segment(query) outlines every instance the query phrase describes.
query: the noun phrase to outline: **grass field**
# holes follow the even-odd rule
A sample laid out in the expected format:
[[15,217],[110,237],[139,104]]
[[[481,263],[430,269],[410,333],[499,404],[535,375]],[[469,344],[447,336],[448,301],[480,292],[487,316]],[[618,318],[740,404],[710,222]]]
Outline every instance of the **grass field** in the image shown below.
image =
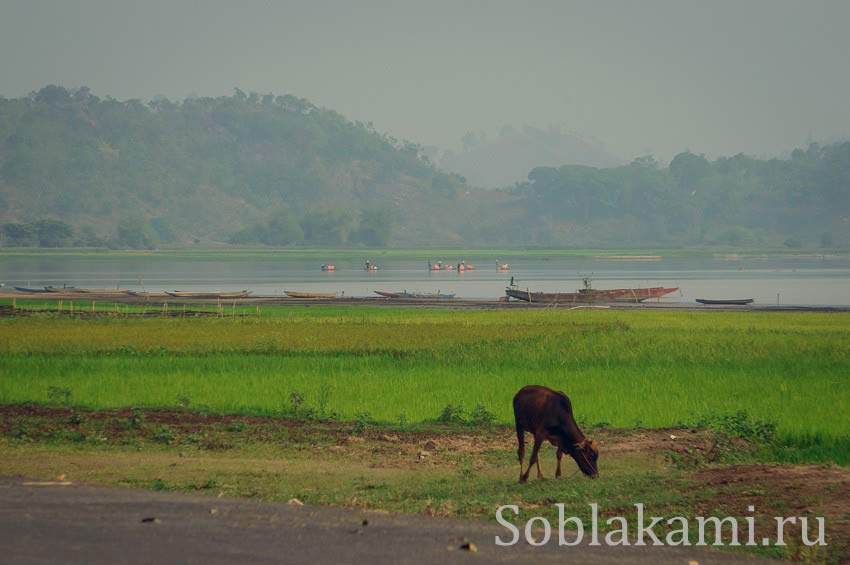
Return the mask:
[[182,406],[211,412],[277,415],[297,410],[315,416],[388,422],[417,422],[446,416],[462,418],[475,410],[502,423],[511,422],[511,396],[524,384],[545,384],[568,392],[580,423],[626,428],[719,423],[757,431],[775,422],[777,451],[783,459],[850,462],[850,419],[843,416],[850,412],[850,315],[840,314],[571,311],[469,312],[323,307],[306,309],[264,308],[261,317],[220,319],[82,319],[39,316],[0,319],[0,404],[33,402],[102,408]]

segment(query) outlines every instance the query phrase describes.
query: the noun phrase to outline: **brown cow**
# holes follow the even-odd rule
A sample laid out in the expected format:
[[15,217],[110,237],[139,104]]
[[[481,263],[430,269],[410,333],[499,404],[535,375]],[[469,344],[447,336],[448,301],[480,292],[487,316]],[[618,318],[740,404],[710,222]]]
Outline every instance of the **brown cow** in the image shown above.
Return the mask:
[[[529,385],[520,389],[513,400],[518,445],[518,456],[520,464],[520,482],[526,482],[532,466],[537,463],[538,478],[542,479],[538,452],[543,442],[547,440],[557,447],[557,462],[556,477],[561,477],[561,460],[564,452],[572,456],[584,474],[593,478],[598,476],[597,460],[599,452],[595,441],[588,440],[580,430],[573,416],[570,400],[565,393],[537,385]],[[534,445],[527,469],[523,472],[523,461],[525,453],[525,430],[534,435]]]

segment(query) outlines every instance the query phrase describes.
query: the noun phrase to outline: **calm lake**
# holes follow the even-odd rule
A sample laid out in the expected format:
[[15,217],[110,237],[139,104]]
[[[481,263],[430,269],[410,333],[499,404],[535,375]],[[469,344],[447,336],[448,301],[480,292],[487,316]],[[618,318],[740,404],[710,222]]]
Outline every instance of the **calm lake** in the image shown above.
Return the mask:
[[[681,291],[663,299],[668,302],[693,302],[697,298],[754,298],[757,304],[850,306],[850,257],[835,255],[737,257],[727,256],[649,260],[621,260],[587,257],[530,257],[512,253],[498,260],[510,264],[510,271],[498,271],[493,257],[477,258],[474,252],[432,258],[454,266],[462,260],[476,268],[471,271],[429,271],[427,260],[371,257],[364,253],[363,258],[338,260],[331,256],[321,259],[224,256],[208,259],[142,255],[138,257],[85,255],[76,256],[0,255],[0,280],[8,290],[15,286],[129,287],[134,290],[251,290],[258,295],[280,295],[285,290],[316,292],[344,292],[344,296],[374,296],[373,290],[457,293],[458,298],[493,300],[500,297],[512,276],[521,289],[573,292],[581,286],[581,277],[591,277],[594,289],[659,286],[680,287]],[[381,266],[381,271],[367,272],[363,267],[367,259]],[[322,262],[336,265],[335,272],[321,272]]]

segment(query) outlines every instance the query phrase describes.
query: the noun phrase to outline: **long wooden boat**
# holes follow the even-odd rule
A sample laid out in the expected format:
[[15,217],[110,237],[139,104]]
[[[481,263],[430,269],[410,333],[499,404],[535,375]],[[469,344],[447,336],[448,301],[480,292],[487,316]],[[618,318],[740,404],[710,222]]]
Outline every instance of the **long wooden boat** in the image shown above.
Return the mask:
[[566,293],[555,293],[533,292],[509,286],[505,291],[508,297],[533,303],[545,303],[549,304],[568,303],[613,302],[642,302],[650,298],[659,298],[677,291],[679,287],[661,287],[626,289],[615,289],[601,290],[585,288],[576,292]]
[[93,294],[97,294],[101,295],[106,294],[129,294],[130,290],[126,288],[114,288],[110,289],[106,288],[99,289],[89,288],[63,287],[62,288],[49,286],[44,288],[49,292],[60,293]]
[[39,288],[21,287],[15,286],[14,288],[16,291],[30,293],[46,293],[51,292],[44,288]]
[[747,305],[753,303],[754,299],[750,298],[744,299],[709,299],[697,298],[696,302],[706,305]]
[[164,291],[169,296],[180,298],[215,299],[219,298],[224,299],[242,298],[249,295],[252,291],[246,290],[241,291],[231,292],[197,292],[175,291]]
[[442,293],[438,292],[434,293],[420,292],[407,292],[406,290],[402,292],[396,292],[374,291],[375,293],[388,298],[419,299],[454,299],[457,294],[451,293]]
[[616,301],[623,302],[640,302],[652,298],[659,298],[672,293],[678,291],[679,287],[651,287],[649,288],[606,289],[580,289],[579,293],[591,295],[595,297],[602,297]]
[[129,291],[129,295],[137,297],[156,298],[163,298],[169,296],[166,292],[154,291]]
[[284,290],[285,294],[290,297],[294,298],[305,299],[320,299],[335,298],[338,294],[334,292],[328,293],[312,293],[292,291]]

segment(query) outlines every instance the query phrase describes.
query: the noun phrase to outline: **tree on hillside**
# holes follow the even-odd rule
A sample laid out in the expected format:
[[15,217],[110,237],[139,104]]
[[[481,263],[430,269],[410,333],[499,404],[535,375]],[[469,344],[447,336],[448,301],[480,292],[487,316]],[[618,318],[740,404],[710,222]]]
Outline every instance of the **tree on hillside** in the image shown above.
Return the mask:
[[304,238],[304,233],[295,214],[289,208],[283,208],[274,213],[268,223],[264,238],[259,241],[268,245],[283,246],[301,242]]
[[62,247],[72,244],[74,232],[72,227],[63,221],[55,220],[40,220],[31,224],[34,228],[37,234],[38,245],[41,247]]
[[4,245],[12,247],[19,247],[36,246],[38,239],[38,234],[37,230],[32,224],[12,223],[7,223],[3,225],[3,237]]
[[389,245],[391,241],[396,222],[396,214],[390,207],[373,207],[362,211],[358,228],[356,234],[356,240],[369,246],[374,247],[383,247]]

